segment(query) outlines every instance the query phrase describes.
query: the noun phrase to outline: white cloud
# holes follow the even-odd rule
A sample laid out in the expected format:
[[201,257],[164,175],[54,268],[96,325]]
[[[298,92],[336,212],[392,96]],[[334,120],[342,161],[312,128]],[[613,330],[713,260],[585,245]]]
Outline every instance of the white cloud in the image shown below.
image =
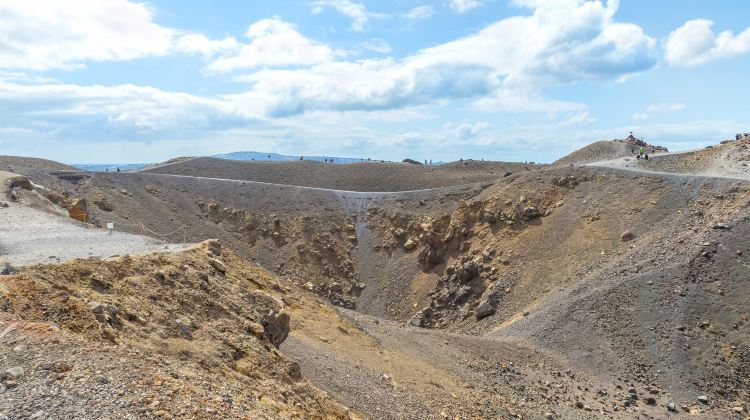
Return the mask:
[[686,105],[683,103],[659,103],[657,104],[652,104],[647,107],[647,112],[673,112],[682,110],[686,108]]
[[222,40],[212,40],[201,34],[188,34],[177,37],[175,40],[174,48],[179,51],[189,54],[193,54],[202,55],[207,58],[217,55],[230,53],[236,51],[240,48],[240,44],[234,37],[228,37]]
[[616,3],[559,1],[555,3],[540,2],[532,16],[518,16],[497,21],[473,35],[422,50],[400,60],[390,58],[361,60],[352,62],[324,61],[306,68],[290,70],[270,69],[240,76],[236,79],[251,83],[250,91],[233,96],[235,100],[253,105],[243,109],[247,114],[281,116],[318,110],[383,110],[460,99],[475,99],[474,105],[477,109],[548,112],[581,111],[585,105],[547,99],[542,95],[545,87],[584,80],[618,80],[627,75],[643,71],[655,65],[655,42],[636,25],[614,22]]
[[153,56],[163,56],[175,53],[197,54],[209,58],[218,54],[227,54],[239,48],[239,44],[232,36],[221,40],[212,40],[201,34],[189,33],[162,26],[154,22],[154,11],[146,5],[123,0],[54,0],[22,1],[0,0],[0,69],[43,71],[57,69],[69,70],[84,67],[87,62],[108,61],[124,61]]
[[272,67],[299,66],[307,66],[332,60],[335,52],[326,45],[310,40],[299,33],[294,25],[276,18],[269,18],[257,22],[250,26],[245,35],[251,40],[249,44],[243,44],[236,49],[236,53],[219,57],[206,67],[211,72],[228,72],[240,69],[245,69],[265,66]]
[[[107,86],[82,86],[70,84],[45,84],[29,85],[0,81],[0,126],[4,118],[8,123],[26,121],[33,126],[40,125],[68,128],[80,125],[93,125],[111,123],[121,128],[151,131],[170,129],[193,129],[201,127],[213,127],[222,122],[235,118],[233,105],[222,99],[211,99],[178,92],[169,92],[146,86],[127,85]],[[90,137],[102,134],[96,130],[91,130]]]
[[716,60],[728,58],[750,53],[750,27],[735,36],[731,31],[724,31],[717,35],[711,30],[714,22],[704,19],[689,20],[670,34],[665,43],[665,56],[668,63],[674,66],[695,66]]
[[361,32],[371,16],[377,16],[367,11],[365,5],[358,3],[354,3],[350,0],[318,0],[313,3],[313,13],[318,14],[322,12],[323,8],[328,7],[333,8],[339,12],[352,19],[352,30]]
[[[485,121],[480,121],[475,123],[471,123],[465,120],[464,122],[455,127],[455,131],[457,139],[465,140],[474,139],[478,137],[480,133],[491,129],[491,125]],[[449,129],[453,127],[450,123],[445,126]]]
[[677,112],[685,109],[687,106],[683,103],[666,103],[662,103],[652,104],[647,107],[646,112],[641,112],[635,113],[632,117],[633,120],[645,120],[651,118],[653,113]]
[[588,125],[596,122],[597,120],[595,117],[591,116],[589,112],[584,111],[575,114],[560,124],[563,126]]
[[448,4],[450,8],[459,13],[464,13],[470,10],[482,5],[482,1],[478,0],[450,0]]
[[[286,139],[315,148],[321,138],[335,147],[339,139],[352,145],[392,145],[391,152],[407,144],[431,153],[431,147],[446,138],[460,152],[460,144],[496,145],[505,140],[486,121],[469,121],[434,132],[399,136],[393,133],[377,132],[365,128],[373,119],[411,121],[413,113],[424,119],[434,107],[461,99],[476,110],[491,113],[499,109],[516,112],[564,113],[565,125],[586,124],[594,121],[583,104],[547,98],[544,93],[547,87],[585,80],[615,80],[653,67],[653,42],[638,26],[614,22],[615,2],[538,2],[524,1],[516,4],[534,9],[532,14],[502,19],[466,37],[424,49],[400,59],[385,57],[356,60],[348,59],[332,47],[303,36],[295,26],[278,18],[264,19],[249,26],[246,42],[230,37],[215,41],[201,35],[158,27],[167,34],[166,48],[155,53],[145,48],[140,54],[152,55],[180,52],[205,56],[209,73],[232,72],[235,80],[249,83],[243,91],[211,98],[132,85],[104,86],[80,86],[45,80],[23,80],[26,76],[10,68],[0,79],[0,127],[19,122],[19,129],[55,134],[60,138],[95,139],[104,135],[112,138],[145,140],[212,138],[237,135],[266,135],[282,143]],[[99,58],[89,53],[58,59],[49,51],[51,68],[77,65]],[[378,39],[362,45],[385,52],[390,46]],[[74,51],[85,52],[79,44]]]
[[160,56],[171,52],[173,38],[177,35],[174,30],[162,27],[153,22],[153,11],[145,5],[133,3],[123,0],[42,0],[28,1],[0,0],[0,68],[39,70],[79,68],[85,61],[114,61],[129,60],[149,56]]
[[410,19],[426,19],[434,15],[435,11],[434,7],[430,5],[422,5],[424,6],[419,6],[412,9],[408,12],[405,16]]
[[383,54],[387,54],[391,52],[391,48],[389,44],[385,40],[379,39],[374,39],[361,43],[360,42],[360,47]]

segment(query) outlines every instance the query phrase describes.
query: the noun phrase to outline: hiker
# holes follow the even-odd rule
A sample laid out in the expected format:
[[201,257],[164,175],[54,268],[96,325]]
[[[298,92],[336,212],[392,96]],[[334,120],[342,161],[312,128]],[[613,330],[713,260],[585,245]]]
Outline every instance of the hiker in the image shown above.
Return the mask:
[[120,172],[120,168],[118,166],[117,168],[117,172],[119,173]]
[[299,160],[302,161],[304,158],[302,155]]
[[639,156],[642,157],[643,157],[645,153],[645,149],[642,145],[639,149]]

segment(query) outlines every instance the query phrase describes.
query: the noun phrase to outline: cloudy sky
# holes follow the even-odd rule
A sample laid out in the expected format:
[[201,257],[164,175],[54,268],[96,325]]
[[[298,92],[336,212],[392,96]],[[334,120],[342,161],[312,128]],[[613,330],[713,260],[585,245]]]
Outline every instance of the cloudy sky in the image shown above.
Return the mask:
[[570,0],[356,0],[202,1],[156,0],[146,3],[121,0],[0,0],[0,154],[39,156],[72,163],[157,161],[180,155],[202,155],[244,150],[268,151],[300,155],[321,154],[397,160],[405,158],[447,160],[462,158],[551,161],[591,141],[624,137],[631,130],[648,141],[679,149],[701,147],[750,129],[750,6],[746,0],[618,0],[598,1]]

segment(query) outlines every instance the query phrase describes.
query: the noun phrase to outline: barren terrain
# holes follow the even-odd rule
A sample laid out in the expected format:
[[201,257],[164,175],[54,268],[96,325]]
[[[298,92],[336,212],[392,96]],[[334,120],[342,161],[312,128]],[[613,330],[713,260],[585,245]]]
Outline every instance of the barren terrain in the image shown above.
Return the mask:
[[[41,414],[52,418],[115,416],[225,417],[401,418],[747,418],[750,395],[750,190],[747,139],[696,152],[651,156],[649,161],[635,161],[626,142],[598,142],[547,166],[468,161],[439,166],[375,163],[328,165],[315,162],[235,162],[212,159],[185,159],[133,173],[83,173],[44,162],[3,158],[0,169],[21,175],[7,193],[15,201],[0,212],[24,211],[41,224],[74,223],[61,218],[76,217],[95,227],[112,221],[130,245],[145,241],[141,235],[176,244],[218,240],[173,253],[130,257],[142,248],[111,252],[108,242],[97,243],[98,255],[122,254],[116,258],[79,260],[21,268],[13,276],[0,276],[0,317],[15,329],[0,334],[0,345],[8,347],[0,361],[0,373],[21,366],[23,375],[4,374],[0,412],[11,418]],[[82,353],[114,370],[102,385],[94,366],[84,362],[69,375],[41,364]],[[73,413],[61,408],[59,402],[98,387],[111,397]],[[44,345],[47,335],[70,346]],[[23,328],[43,329],[46,333],[32,334]]]

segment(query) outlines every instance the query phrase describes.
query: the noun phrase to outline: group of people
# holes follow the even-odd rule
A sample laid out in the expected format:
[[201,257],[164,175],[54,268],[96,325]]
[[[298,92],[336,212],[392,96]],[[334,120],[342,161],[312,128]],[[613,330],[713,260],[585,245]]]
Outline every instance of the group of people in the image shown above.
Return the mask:
[[746,138],[750,137],[750,133],[737,133],[735,139],[738,141],[743,139]]

